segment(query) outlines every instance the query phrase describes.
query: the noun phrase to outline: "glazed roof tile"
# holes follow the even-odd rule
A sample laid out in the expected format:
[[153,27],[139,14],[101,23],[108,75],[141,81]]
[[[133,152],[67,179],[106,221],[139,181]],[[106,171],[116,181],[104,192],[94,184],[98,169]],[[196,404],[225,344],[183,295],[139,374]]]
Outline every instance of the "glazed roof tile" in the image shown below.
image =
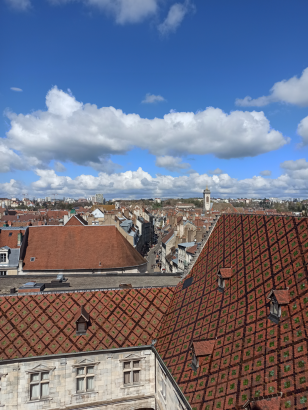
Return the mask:
[[201,341],[193,341],[192,346],[193,344],[194,351],[197,357],[200,356],[211,355],[213,352],[215,344],[215,340],[203,340]]
[[230,268],[221,268],[220,267],[219,272],[222,278],[227,279],[231,278],[232,276],[232,269]]
[[[0,321],[1,326],[0,335],[0,360],[50,354],[74,352],[150,344],[152,340],[156,338],[162,317],[167,310],[173,294],[173,288],[165,287],[161,288],[123,289],[100,291],[73,292],[67,293],[30,294],[22,296],[6,296],[0,297],[1,316]],[[76,335],[75,315],[81,312],[82,305],[90,318],[91,324],[88,328],[86,335]]]
[[269,298],[272,293],[274,295],[278,303],[282,305],[286,305],[289,304],[290,300],[289,290],[287,289],[285,290],[272,290],[270,293]]
[[[172,301],[163,319],[156,346],[159,353],[192,406],[196,410],[234,410],[243,408],[244,403],[256,397],[267,397],[283,392],[279,410],[287,408],[296,410],[307,408],[308,398],[308,361],[307,357],[308,301],[308,237],[307,218],[257,215],[224,214],[219,218],[213,231],[189,274],[184,280],[193,279],[191,285],[183,288],[183,280],[176,286]],[[213,353],[201,364],[196,372],[190,367],[191,361],[190,348],[191,342],[196,339],[216,339]],[[281,319],[277,325],[268,320],[270,310],[267,296],[272,289],[285,289],[289,287],[290,303],[281,307]],[[230,265],[232,273],[228,286],[222,294],[218,291],[217,270]]]

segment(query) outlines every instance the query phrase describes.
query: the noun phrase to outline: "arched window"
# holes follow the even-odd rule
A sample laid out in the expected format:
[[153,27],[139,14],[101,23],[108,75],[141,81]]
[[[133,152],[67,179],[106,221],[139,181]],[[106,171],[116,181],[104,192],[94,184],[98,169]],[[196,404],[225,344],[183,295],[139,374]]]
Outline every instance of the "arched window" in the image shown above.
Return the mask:
[[208,204],[209,200],[209,197],[206,197],[206,201]]

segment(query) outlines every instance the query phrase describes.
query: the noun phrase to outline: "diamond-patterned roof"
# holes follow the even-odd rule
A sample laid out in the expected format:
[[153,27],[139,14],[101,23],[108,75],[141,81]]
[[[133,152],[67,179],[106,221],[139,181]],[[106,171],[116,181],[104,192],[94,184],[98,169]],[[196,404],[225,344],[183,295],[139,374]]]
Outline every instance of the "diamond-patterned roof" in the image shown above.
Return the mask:
[[[224,214],[218,221],[216,226],[189,275],[193,280],[190,286],[183,288],[183,281],[175,287],[173,299],[163,320],[156,347],[178,384],[189,401],[193,410],[240,409],[247,400],[257,397],[269,397],[282,391],[280,409],[308,409],[308,360],[307,353],[308,319],[308,274],[307,270],[308,256],[308,218],[253,215],[230,215]],[[196,372],[190,367],[191,363],[190,347],[192,340],[202,340],[216,339],[213,355],[208,356]],[[279,324],[275,324],[267,318],[270,312],[267,296],[272,289],[279,290],[289,288],[290,303],[281,307],[282,314]],[[229,286],[221,294],[217,289],[217,270],[227,266],[232,268],[232,275]]]
[[[162,318],[167,309],[173,294],[173,288],[169,287],[159,288],[127,289],[78,292],[55,293],[19,296],[0,296],[1,315],[0,320],[0,360],[23,357],[74,352],[150,344],[153,339],[157,338],[158,329]],[[82,304],[89,315],[91,323],[86,335],[76,335],[75,317]]]

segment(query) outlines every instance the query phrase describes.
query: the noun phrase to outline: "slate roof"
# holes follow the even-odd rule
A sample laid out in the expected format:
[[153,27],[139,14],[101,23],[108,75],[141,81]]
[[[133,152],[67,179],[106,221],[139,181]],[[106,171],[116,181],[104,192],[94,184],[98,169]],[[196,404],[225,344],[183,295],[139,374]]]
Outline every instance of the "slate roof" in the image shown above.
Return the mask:
[[[23,267],[24,271],[65,270],[81,270],[126,268],[143,265],[147,262],[139,253],[122,235],[115,226],[44,226],[40,227],[29,227],[24,238],[21,251],[21,258],[24,264]],[[35,261],[30,261],[31,257],[35,257]]]
[[[161,329],[155,346],[194,410],[233,410],[240,409],[246,401],[255,397],[268,397],[282,392],[280,410],[289,409],[307,409],[308,397],[308,359],[307,355],[308,325],[308,274],[307,270],[308,256],[308,233],[307,218],[254,215],[224,214],[219,219],[210,237],[190,273],[185,279],[193,277],[192,284],[183,290],[183,280],[175,288],[173,299],[163,320]],[[192,340],[217,339],[213,353],[195,372],[189,367],[191,363],[190,346]],[[270,311],[267,296],[271,289],[286,289],[288,286],[290,294],[290,304],[281,307],[282,315],[279,323],[275,324],[268,319]],[[232,276],[229,287],[222,293],[218,292],[217,275],[218,267],[231,266]]]
[[[117,290],[80,292],[28,294],[24,296],[4,296],[0,297],[1,314],[0,319],[0,360],[33,356],[115,348],[151,344],[152,340],[156,339],[162,316],[166,311],[173,294],[173,288],[168,287],[160,288],[124,289]],[[75,319],[82,305],[89,315],[91,324],[86,335],[76,335],[76,328]]]

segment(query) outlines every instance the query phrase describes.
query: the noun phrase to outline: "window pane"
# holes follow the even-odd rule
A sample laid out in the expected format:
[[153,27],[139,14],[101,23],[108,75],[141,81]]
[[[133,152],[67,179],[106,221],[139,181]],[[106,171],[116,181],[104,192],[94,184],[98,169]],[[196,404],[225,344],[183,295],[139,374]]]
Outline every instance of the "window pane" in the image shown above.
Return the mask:
[[39,397],[39,384],[32,384],[34,385],[30,385],[30,398],[31,400],[36,399],[40,398]]
[[84,389],[84,378],[79,378],[75,379],[77,380],[77,391],[83,391]]
[[48,372],[44,372],[43,374],[42,372],[42,380],[48,380],[49,378],[49,373]]
[[32,374],[31,377],[31,382],[35,382],[40,380],[40,376],[39,378],[40,374],[38,373],[34,374]]
[[130,362],[124,362],[124,369],[130,369]]
[[137,371],[134,371],[133,374],[133,381],[134,383],[138,383],[139,381],[139,373],[141,372]]
[[81,368],[77,368],[77,375],[83,375],[84,373],[84,368],[83,367]]
[[87,373],[89,374],[93,374],[94,372],[94,366],[90,366],[88,367],[87,368]]
[[94,388],[94,378],[92,375],[91,377],[87,377],[87,390],[93,390]]
[[78,323],[77,325],[77,329],[79,332],[86,331],[86,323]]
[[47,397],[49,394],[49,383],[42,383],[41,385],[42,397]]
[[141,363],[138,361],[134,361],[133,364],[134,369],[135,368],[139,368],[141,366],[139,364]]
[[124,375],[124,384],[130,384],[130,372],[125,372]]

